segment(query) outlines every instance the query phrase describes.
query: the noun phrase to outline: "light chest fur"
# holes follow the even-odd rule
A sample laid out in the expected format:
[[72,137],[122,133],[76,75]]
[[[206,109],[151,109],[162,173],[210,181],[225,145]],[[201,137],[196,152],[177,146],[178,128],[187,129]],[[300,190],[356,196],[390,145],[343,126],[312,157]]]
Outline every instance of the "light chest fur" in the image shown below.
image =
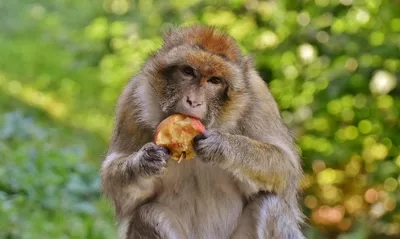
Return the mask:
[[163,189],[161,193],[154,201],[166,206],[176,213],[178,219],[185,229],[187,229],[187,233],[190,238],[229,238],[236,227],[243,209],[244,204],[244,200],[231,175],[218,167],[210,164],[205,164],[197,158],[189,160],[185,160],[179,164],[171,159],[162,180],[163,184]]

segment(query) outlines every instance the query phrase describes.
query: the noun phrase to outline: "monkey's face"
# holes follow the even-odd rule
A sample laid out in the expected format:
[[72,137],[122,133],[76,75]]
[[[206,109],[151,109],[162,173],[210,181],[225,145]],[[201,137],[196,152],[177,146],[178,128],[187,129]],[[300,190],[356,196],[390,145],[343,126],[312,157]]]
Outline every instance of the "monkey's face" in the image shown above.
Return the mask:
[[165,80],[167,81],[167,85],[166,89],[171,97],[170,99],[164,99],[167,107],[163,107],[166,113],[182,113],[199,119],[203,121],[210,121],[212,117],[216,115],[216,110],[222,106],[226,96],[227,86],[226,79],[220,74],[208,74],[192,64],[181,64],[168,67],[165,72]]
[[160,103],[165,116],[175,113],[182,113],[200,119],[205,125],[209,126],[219,120],[230,101],[232,95],[235,91],[239,91],[244,87],[243,72],[234,64],[222,56],[205,51],[195,47],[187,47],[181,46],[170,52],[164,58],[165,67],[162,67],[159,80],[154,87],[158,88],[157,92],[163,92],[158,94]]

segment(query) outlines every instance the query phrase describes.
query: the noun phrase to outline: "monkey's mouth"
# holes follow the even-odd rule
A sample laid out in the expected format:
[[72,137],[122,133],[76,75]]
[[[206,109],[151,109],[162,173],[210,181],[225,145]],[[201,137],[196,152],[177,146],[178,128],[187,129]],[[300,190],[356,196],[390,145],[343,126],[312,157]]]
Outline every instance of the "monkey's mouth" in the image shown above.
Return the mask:
[[163,120],[170,116],[174,114],[182,114],[198,120],[203,124],[206,125],[207,121],[206,123],[205,117],[203,117],[197,114],[190,112],[182,111],[178,111],[174,110],[176,111],[172,111],[165,115],[163,119],[161,120]]
[[186,114],[188,113],[184,114],[192,118],[196,119],[200,121],[203,119],[194,114]]
[[[198,120],[201,121],[203,120],[202,117],[201,117],[198,115],[192,113],[184,112],[175,112],[177,113],[189,116],[190,117]],[[203,121],[202,123],[204,123]]]

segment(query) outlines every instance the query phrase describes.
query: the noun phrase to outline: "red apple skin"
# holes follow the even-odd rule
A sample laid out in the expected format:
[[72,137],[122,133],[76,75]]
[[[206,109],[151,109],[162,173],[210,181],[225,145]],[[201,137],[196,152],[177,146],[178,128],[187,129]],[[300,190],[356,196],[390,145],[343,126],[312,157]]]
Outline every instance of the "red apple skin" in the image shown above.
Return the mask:
[[197,119],[191,117],[191,119],[193,123],[193,127],[199,131],[199,133],[203,133],[205,130],[205,126]]
[[169,149],[171,153],[171,158],[178,161],[184,151],[187,157],[183,158],[187,160],[196,157],[192,144],[194,137],[199,134],[205,132],[205,127],[199,120],[189,116],[181,114],[174,114],[165,119],[157,126],[154,138],[154,141],[156,145],[165,147]]

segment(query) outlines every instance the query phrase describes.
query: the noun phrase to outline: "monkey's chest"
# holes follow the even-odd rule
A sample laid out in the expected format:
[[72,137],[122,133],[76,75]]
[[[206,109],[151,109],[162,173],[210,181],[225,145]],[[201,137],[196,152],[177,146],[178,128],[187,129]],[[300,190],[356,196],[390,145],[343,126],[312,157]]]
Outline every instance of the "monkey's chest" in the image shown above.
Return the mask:
[[239,190],[232,177],[228,173],[216,166],[202,163],[199,159],[194,159],[179,163],[171,162],[163,179],[163,192],[157,199],[158,202],[172,209],[191,238],[228,238],[235,229],[242,211],[244,203]]

